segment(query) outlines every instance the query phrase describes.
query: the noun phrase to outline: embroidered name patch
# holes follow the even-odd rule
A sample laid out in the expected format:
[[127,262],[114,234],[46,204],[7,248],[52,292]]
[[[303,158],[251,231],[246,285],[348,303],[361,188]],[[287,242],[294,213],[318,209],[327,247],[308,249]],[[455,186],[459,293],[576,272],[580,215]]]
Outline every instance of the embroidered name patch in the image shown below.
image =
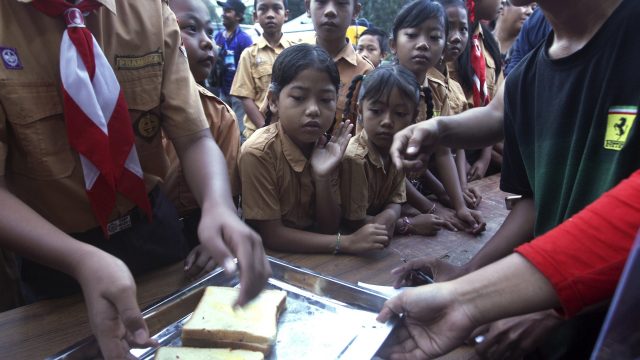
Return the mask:
[[18,56],[16,48],[4,47],[0,47],[0,55],[2,58],[3,63],[6,69],[13,70],[19,70],[23,69],[23,67]]
[[637,106],[611,106],[608,112],[606,133],[605,134],[604,148],[607,149],[619,151],[623,148],[627,140],[628,135],[631,130],[637,114]]
[[120,70],[121,69],[133,70],[156,65],[163,65],[163,56],[161,52],[157,51],[140,56],[116,55],[115,60],[116,69]]

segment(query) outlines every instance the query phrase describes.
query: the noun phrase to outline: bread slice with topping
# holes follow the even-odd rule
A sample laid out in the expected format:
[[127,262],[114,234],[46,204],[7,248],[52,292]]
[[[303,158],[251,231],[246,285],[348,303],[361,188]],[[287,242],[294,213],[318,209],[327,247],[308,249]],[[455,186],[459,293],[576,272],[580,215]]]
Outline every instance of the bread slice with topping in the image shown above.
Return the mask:
[[196,348],[188,347],[162,347],[157,350],[154,359],[157,360],[264,360],[264,353],[244,350]]

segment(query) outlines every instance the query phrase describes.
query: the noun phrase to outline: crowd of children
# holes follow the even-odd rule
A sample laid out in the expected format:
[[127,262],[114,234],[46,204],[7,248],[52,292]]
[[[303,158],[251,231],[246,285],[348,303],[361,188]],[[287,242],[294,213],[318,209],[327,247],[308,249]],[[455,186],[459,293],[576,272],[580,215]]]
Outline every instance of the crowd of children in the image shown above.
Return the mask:
[[[253,18],[263,31],[255,43],[240,28],[246,6],[239,0],[217,1],[224,10],[224,29],[215,35],[208,8],[202,0],[169,0],[167,5],[134,5],[127,0],[108,2],[84,0],[98,7],[83,8],[88,26],[97,35],[105,23],[114,28],[97,39],[95,47],[103,46],[127,101],[140,161],[137,168],[151,203],[152,214],[118,195],[109,209],[107,224],[93,218],[96,207],[84,197],[93,195],[86,179],[90,177],[87,157],[75,145],[72,130],[65,139],[65,118],[69,122],[68,94],[36,109],[26,109],[30,94],[39,101],[57,94],[56,85],[67,64],[42,64],[28,58],[31,48],[14,45],[18,25],[0,31],[4,68],[0,74],[0,196],[7,216],[0,215],[1,246],[21,255],[22,295],[29,301],[58,296],[82,289],[92,310],[108,308],[112,313],[122,313],[124,304],[135,309],[137,320],[121,326],[136,336],[132,344],[150,344],[134,303],[135,288],[127,267],[135,274],[185,258],[185,272],[191,278],[199,277],[219,265],[232,272],[238,269],[230,259],[237,256],[244,291],[238,303],[243,304],[257,294],[270,272],[262,246],[279,251],[304,253],[357,254],[386,248],[396,235],[436,236],[439,231],[484,232],[485,225],[478,209],[483,197],[471,182],[501,170],[503,143],[493,143],[479,150],[471,146],[435,147],[426,170],[406,172],[393,165],[390,151],[395,134],[411,125],[489,105],[493,98],[502,99],[503,60],[532,7],[521,8],[496,0],[412,0],[399,9],[390,31],[369,26],[354,43],[345,36],[362,7],[357,0],[304,0],[315,30],[315,44],[297,43],[281,31],[289,15],[287,0],[254,0]],[[0,15],[12,14],[41,21],[41,27],[62,28],[50,9],[74,7],[64,0],[33,0],[33,4],[12,1],[2,5]],[[123,18],[152,11],[158,16],[143,27],[136,42],[150,41],[139,50],[121,35],[134,25]],[[124,270],[124,276],[95,281],[95,265],[74,266],[69,258],[88,253],[106,268]],[[216,62],[224,63],[219,98],[206,88]],[[34,221],[31,229],[13,227],[9,211]],[[45,73],[48,83],[28,86],[32,69]],[[118,177],[105,171],[105,182],[121,194],[130,189],[117,186]],[[53,231],[60,246],[43,246],[42,236]],[[0,274],[3,288],[10,289],[14,274],[3,270]],[[118,294],[105,288],[108,281],[119,282],[125,290]],[[105,340],[99,339],[104,354],[120,354]],[[103,331],[98,314],[90,318],[95,332]],[[103,109],[102,90],[96,89],[94,103]],[[13,265],[13,258],[1,251],[2,265]],[[34,132],[60,137],[42,141]],[[38,29],[58,41],[58,32]],[[56,46],[46,45],[51,54],[61,52]],[[73,200],[62,213],[59,204]],[[83,104],[80,112],[94,114]],[[499,17],[495,30],[488,25]],[[165,245],[149,244],[163,238]]]

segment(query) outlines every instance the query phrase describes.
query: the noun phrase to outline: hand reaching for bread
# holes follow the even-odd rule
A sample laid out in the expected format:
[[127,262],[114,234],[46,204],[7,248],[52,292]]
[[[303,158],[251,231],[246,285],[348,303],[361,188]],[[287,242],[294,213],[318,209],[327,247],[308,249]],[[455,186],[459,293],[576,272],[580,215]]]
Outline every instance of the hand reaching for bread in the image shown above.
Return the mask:
[[[271,274],[271,269],[265,254],[260,236],[243,222],[232,210],[225,207],[220,206],[213,209],[203,209],[203,214],[198,229],[198,236],[202,245],[207,249],[215,262],[223,267],[228,275],[236,274],[239,266],[241,289],[234,305],[243,306],[258,295],[263,288]],[[233,258],[237,258],[238,264],[234,263]]]

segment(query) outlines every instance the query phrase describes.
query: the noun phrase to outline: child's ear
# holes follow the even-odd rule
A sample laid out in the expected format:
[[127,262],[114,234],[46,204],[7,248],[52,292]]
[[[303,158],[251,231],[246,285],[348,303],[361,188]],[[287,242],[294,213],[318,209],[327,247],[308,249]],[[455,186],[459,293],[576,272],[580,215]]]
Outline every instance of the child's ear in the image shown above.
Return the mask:
[[396,55],[396,40],[394,38],[390,38],[389,41],[389,47],[394,55]]
[[311,0],[306,0],[304,1],[305,5],[306,13],[309,18],[311,17],[310,8],[310,4]]
[[361,103],[358,103],[357,108],[358,115],[361,119],[362,118],[363,112],[363,107]]
[[257,13],[255,10],[253,13],[253,20],[255,24],[258,20]]
[[284,22],[288,21],[290,12],[287,8],[285,11]]
[[272,114],[277,114],[278,112],[278,98],[272,90],[269,90],[267,94],[268,107]]

